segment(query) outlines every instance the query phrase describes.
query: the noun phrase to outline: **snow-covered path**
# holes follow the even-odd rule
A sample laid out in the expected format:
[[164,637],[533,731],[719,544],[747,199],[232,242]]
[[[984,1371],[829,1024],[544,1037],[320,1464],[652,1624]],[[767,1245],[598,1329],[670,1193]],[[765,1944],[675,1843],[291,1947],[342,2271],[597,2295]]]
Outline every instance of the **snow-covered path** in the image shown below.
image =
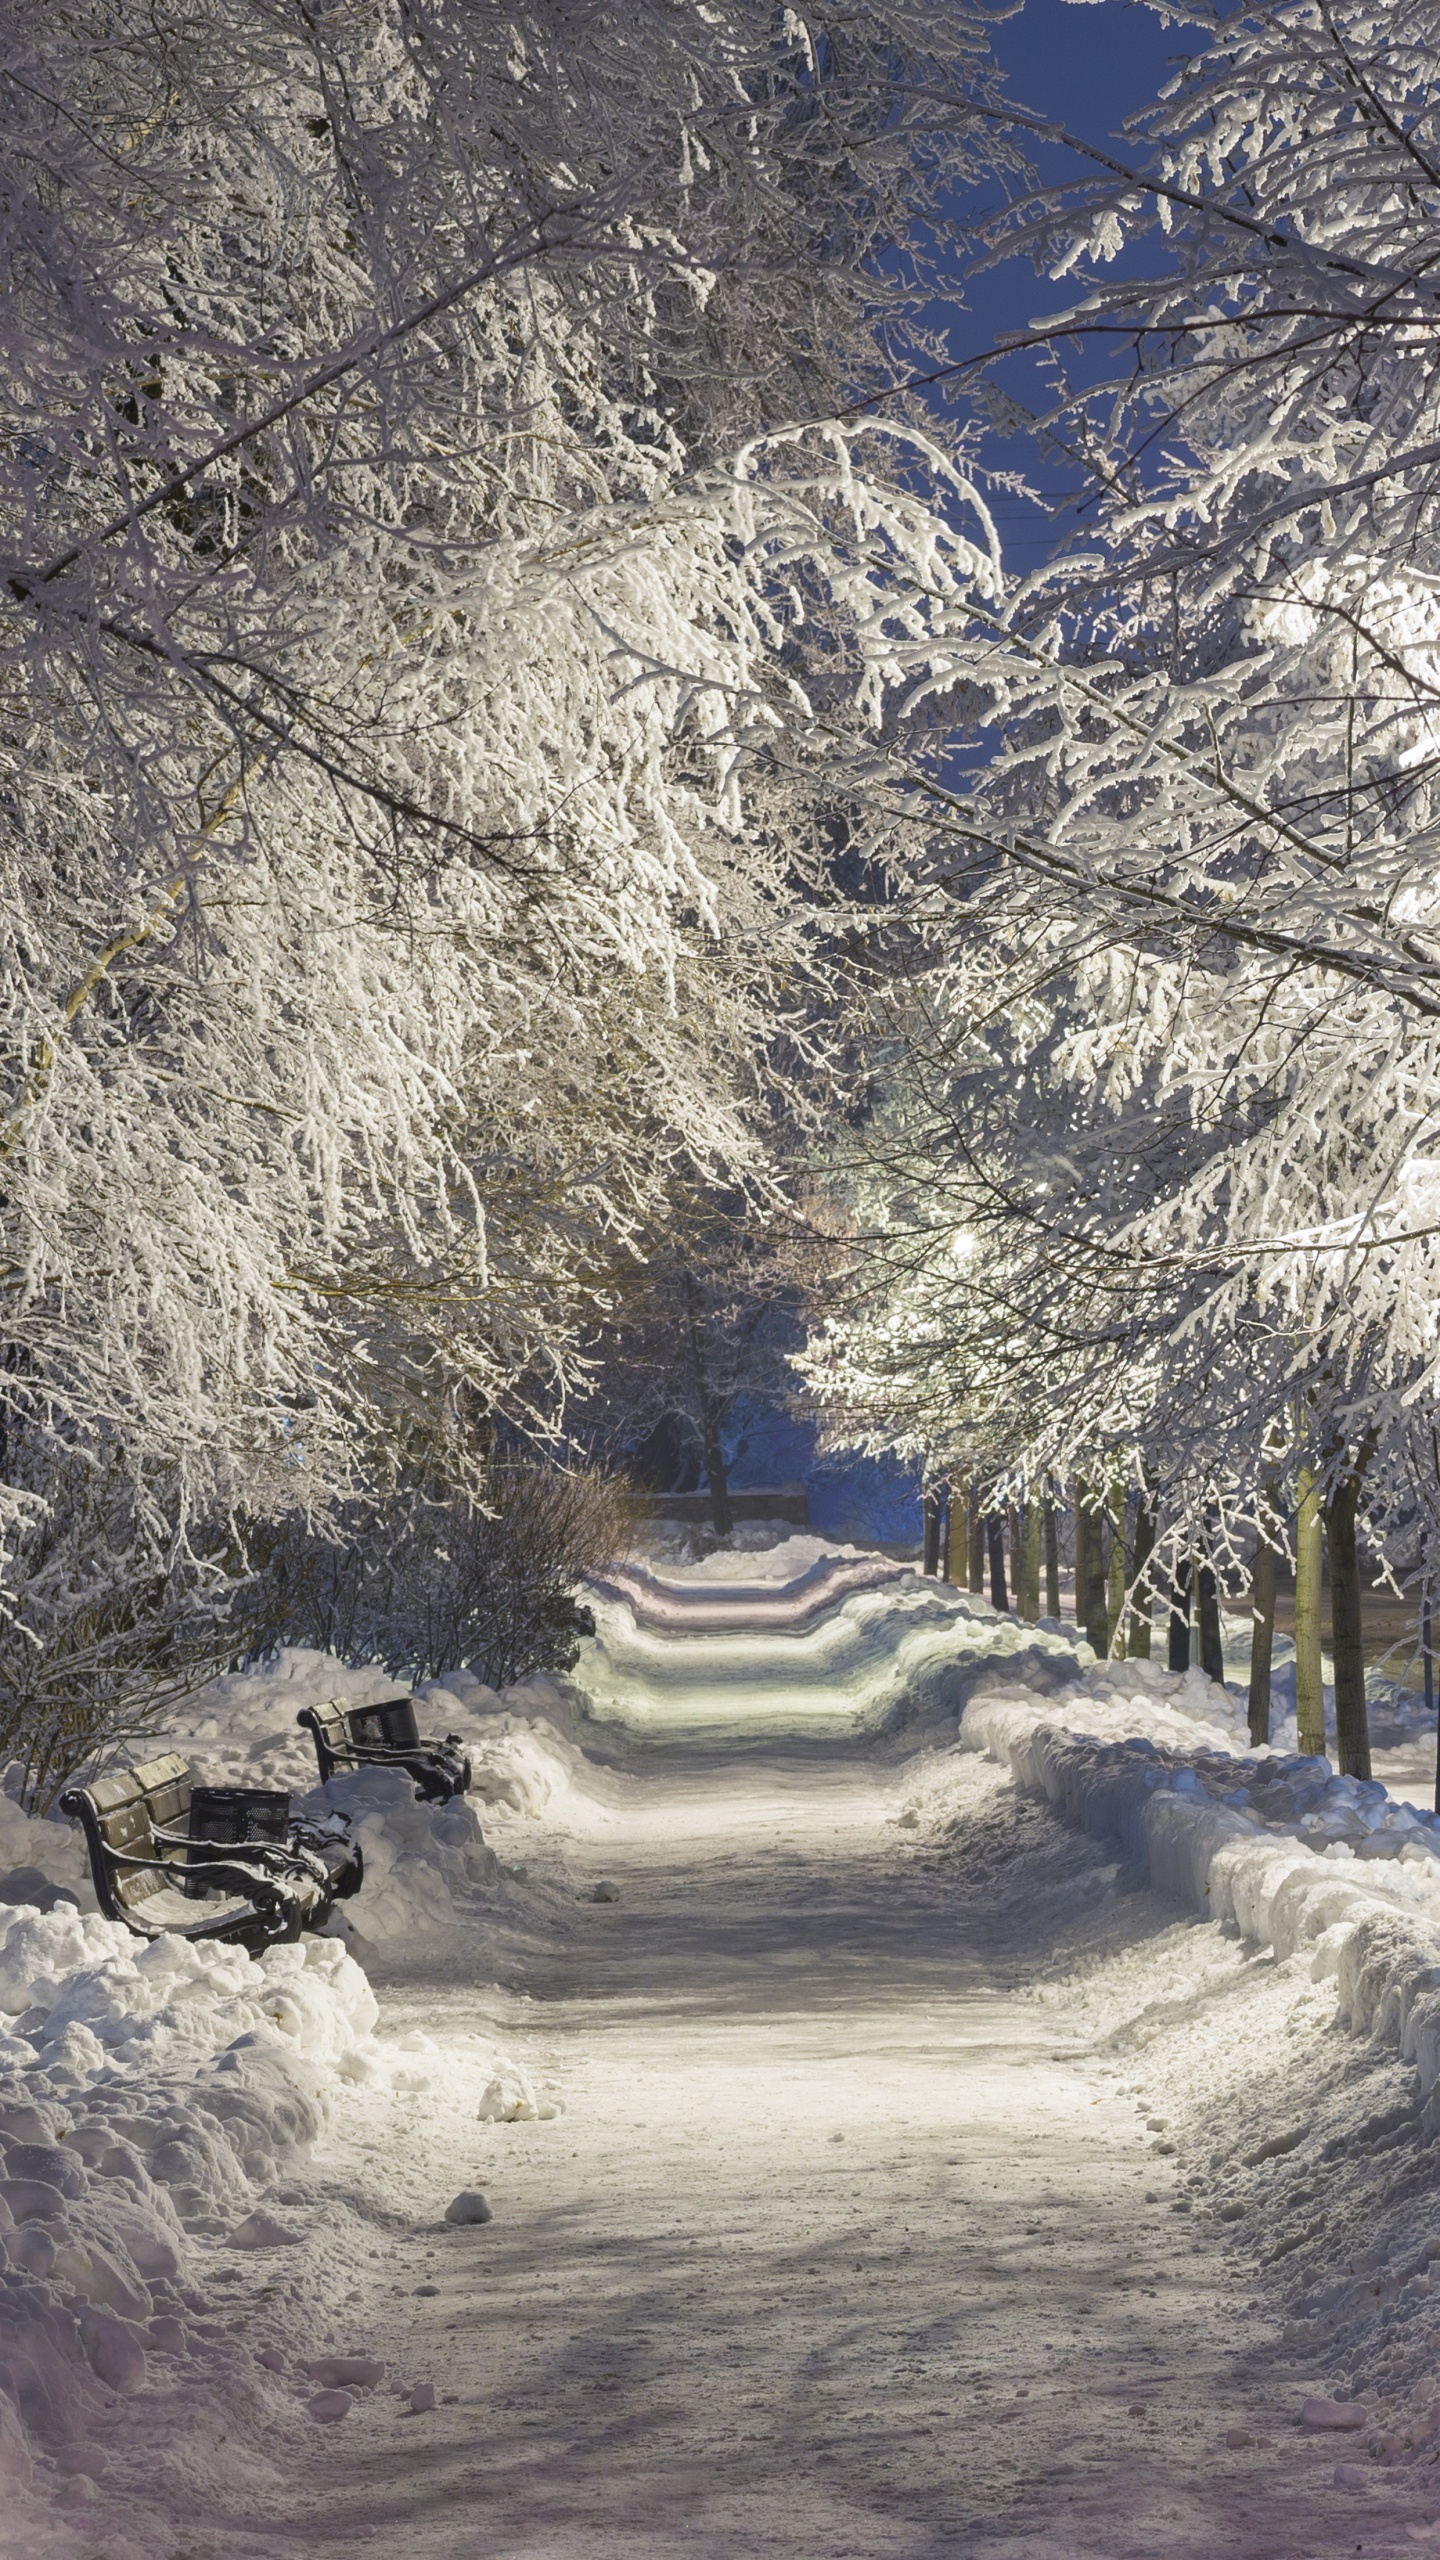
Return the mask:
[[[1274,2325],[1243,2323],[1244,2283],[1221,2227],[1196,2215],[1126,2076],[1060,2002],[1033,1995],[1062,1934],[1109,1892],[1101,1850],[1016,1796],[991,1764],[963,1760],[958,1846],[903,1823],[907,1774],[868,1738],[776,1712],[775,1639],[753,1637],[753,1695],[735,1695],[729,1724],[683,1712],[668,1743],[643,1680],[642,1744],[601,1788],[588,1829],[565,1844],[576,1881],[613,1880],[617,1901],[580,1904],[578,1933],[512,1963],[502,2015],[507,2042],[565,2097],[555,2121],[479,2127],[442,2103],[398,2104],[390,2140],[424,2143],[423,2183],[433,2195],[480,2183],[496,2209],[486,2228],[377,2228],[373,2280],[354,2297],[352,2341],[441,2393],[435,2411],[414,2419],[375,2397],[343,2428],[313,2433],[309,2466],[261,2500],[265,2551],[342,2551],[369,2540],[404,2560],[609,2560],[609,2555],[778,2553],[803,2560],[930,2554],[1292,2554],[1406,2547],[1401,2509],[1332,2491],[1336,2447],[1295,2433],[1304,2380],[1276,2356]],[[386,1995],[389,2019],[446,2041],[474,2015],[470,1988],[397,1978]],[[1142,1966],[1177,1924],[1152,1894],[1127,1895],[1119,1931]],[[375,2181],[333,2146],[316,2157],[316,2179],[350,2195]],[[401,2226],[416,2182],[413,2161],[394,2180]]]

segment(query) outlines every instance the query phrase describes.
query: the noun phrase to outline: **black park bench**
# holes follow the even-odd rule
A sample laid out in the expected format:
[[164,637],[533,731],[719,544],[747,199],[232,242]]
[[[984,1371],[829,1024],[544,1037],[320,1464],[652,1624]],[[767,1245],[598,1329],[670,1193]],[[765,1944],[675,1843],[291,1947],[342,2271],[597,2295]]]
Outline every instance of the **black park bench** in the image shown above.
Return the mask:
[[374,1766],[402,1769],[410,1775],[417,1799],[443,1804],[467,1792],[471,1784],[471,1763],[461,1736],[452,1733],[436,1740],[419,1735],[413,1699],[405,1693],[355,1708],[334,1700],[300,1710],[297,1720],[313,1737],[322,1784],[339,1774]]
[[342,1815],[316,1820],[290,1814],[290,1797],[279,1790],[196,1786],[184,1758],[173,1755],[64,1791],[60,1807],[83,1825],[96,1895],[103,1913],[148,1939],[166,1933],[238,1944],[254,1954],[323,1924],[337,1900],[357,1892],[363,1876],[362,1853]]

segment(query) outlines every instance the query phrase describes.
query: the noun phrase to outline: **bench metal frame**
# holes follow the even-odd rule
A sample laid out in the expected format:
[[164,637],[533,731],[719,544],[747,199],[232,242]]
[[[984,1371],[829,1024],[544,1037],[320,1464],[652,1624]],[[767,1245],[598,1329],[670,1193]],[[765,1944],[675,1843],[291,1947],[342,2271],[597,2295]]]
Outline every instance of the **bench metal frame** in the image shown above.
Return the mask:
[[[175,1826],[175,1815],[188,1812],[192,1780],[188,1766],[177,1754],[83,1785],[72,1785],[61,1795],[61,1808],[82,1825],[97,1899],[104,1914],[148,1940],[165,1934],[241,1945],[254,1955],[274,1944],[293,1941],[328,1918],[338,1891],[357,1889],[362,1871],[358,1844],[344,1844],[353,1866],[353,1882],[338,1883],[325,1856],[307,1841],[215,1845],[215,1855],[193,1856],[205,1844]],[[196,1908],[194,1921],[178,1922],[173,1912],[146,1914],[154,1895],[125,1893],[125,1878],[156,1875]],[[216,1892],[238,1896],[239,1907],[213,1908]],[[318,1828],[301,1818],[292,1829],[308,1833]]]
[[[411,1777],[417,1799],[442,1804],[468,1792],[473,1774],[462,1736],[452,1733],[438,1739],[421,1736],[415,1723],[413,1698],[407,1692],[352,1707],[336,1699],[299,1710],[297,1723],[310,1733],[315,1746],[322,1785],[335,1776],[370,1767],[402,1769]],[[355,1731],[356,1719],[401,1708],[407,1710],[411,1737],[396,1745],[371,1742]]]

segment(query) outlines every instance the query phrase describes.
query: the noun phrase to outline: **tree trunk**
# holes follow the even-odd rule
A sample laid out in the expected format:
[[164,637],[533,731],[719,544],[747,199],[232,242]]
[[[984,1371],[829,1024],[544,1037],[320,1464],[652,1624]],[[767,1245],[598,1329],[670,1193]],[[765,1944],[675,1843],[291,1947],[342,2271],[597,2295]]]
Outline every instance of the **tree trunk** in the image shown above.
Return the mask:
[[1364,1458],[1336,1484],[1325,1507],[1325,1530],[1329,1556],[1332,1650],[1334,1670],[1337,1757],[1341,1773],[1367,1780],[1372,1775],[1365,1687],[1361,1579],[1356,1528],[1356,1518]]
[[1294,1603],[1297,1742],[1300,1753],[1323,1757],[1326,1748],[1321,1653],[1322,1522],[1319,1497],[1312,1471],[1305,1465],[1299,1469]]
[[695,1383],[704,1468],[709,1492],[712,1523],[718,1537],[728,1538],[733,1530],[733,1518],[719,1429],[719,1412],[711,1396],[704,1359],[693,1282],[687,1272],[684,1283],[691,1364]]
[[936,1577],[939,1569],[941,1525],[941,1507],[939,1489],[932,1486],[925,1489],[922,1506],[923,1528],[923,1549],[922,1572],[925,1576]]
[[972,1487],[969,1504],[969,1557],[968,1588],[972,1594],[983,1596],[985,1576],[985,1537],[984,1518],[978,1488]]
[[988,1514],[986,1526],[990,1571],[992,1605],[1000,1612],[1009,1612],[1006,1583],[1003,1516],[999,1511]]
[[1126,1651],[1125,1605],[1127,1586],[1127,1490],[1122,1480],[1116,1479],[1111,1484],[1108,1503],[1110,1538],[1110,1548],[1106,1595],[1106,1611],[1109,1654],[1114,1658],[1124,1658]]
[[945,1579],[958,1589],[964,1587],[967,1575],[970,1498],[967,1490],[957,1486],[952,1480],[948,1505]]
[[1249,1737],[1253,1747],[1268,1744],[1270,1721],[1270,1687],[1273,1646],[1276,1582],[1276,1551],[1261,1530],[1252,1566],[1251,1587],[1252,1632],[1248,1707]]
[[1017,1600],[1018,1615],[1025,1623],[1034,1624],[1040,1615],[1039,1600],[1042,1529],[1041,1504],[1033,1494],[1024,1505],[1021,1527],[1020,1565]]
[[1075,1480],[1073,1506],[1074,1552],[1074,1622],[1078,1630],[1083,1628],[1085,1620],[1086,1554],[1089,1532],[1089,1522],[1083,1499],[1083,1480]]
[[1154,1500],[1143,1488],[1137,1500],[1132,1579],[1132,1594],[1127,1635],[1127,1649],[1132,1658],[1148,1660],[1151,1655],[1153,1592],[1153,1574],[1150,1561],[1153,1549],[1156,1522]]
[[1223,1685],[1224,1675],[1223,1642],[1219,1605],[1217,1576],[1213,1564],[1207,1555],[1200,1562],[1196,1579],[1197,1614],[1201,1667],[1208,1677]]
[[1257,1747],[1271,1739],[1271,1655],[1276,1647],[1276,1551],[1262,1538],[1250,1571],[1250,1739]]
[[1170,1577],[1170,1603],[1167,1648],[1167,1664],[1171,1671],[1184,1672],[1190,1668],[1190,1603],[1191,1563],[1188,1557],[1175,1562]]
[[1076,1498],[1077,1530],[1083,1512],[1084,1518],[1084,1585],[1083,1600],[1085,1634],[1099,1660],[1107,1657],[1109,1644],[1109,1631],[1105,1563],[1102,1535],[1102,1508],[1088,1487],[1077,1479]]
[[[1425,1598],[1420,1605],[1420,1650],[1425,1656],[1425,1712],[1431,1723],[1435,1723],[1435,1656],[1430,1645],[1430,1564],[1425,1564]],[[1440,1812],[1440,1724],[1435,1729],[1435,1812]]]
[[951,1517],[955,1498],[948,1478],[938,1489],[940,1508],[940,1531],[937,1549],[937,1575],[944,1583],[950,1580],[950,1551]]
[[1059,1544],[1057,1507],[1053,1499],[1047,1496],[1043,1504],[1043,1516],[1046,1598],[1046,1615],[1058,1622],[1060,1615]]

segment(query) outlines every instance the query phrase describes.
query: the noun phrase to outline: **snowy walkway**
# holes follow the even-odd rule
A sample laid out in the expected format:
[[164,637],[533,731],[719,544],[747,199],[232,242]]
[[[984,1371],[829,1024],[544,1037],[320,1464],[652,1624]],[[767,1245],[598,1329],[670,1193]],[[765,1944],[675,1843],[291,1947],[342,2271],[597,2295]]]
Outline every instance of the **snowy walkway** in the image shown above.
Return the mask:
[[[511,1965],[503,2032],[521,2059],[564,2093],[556,2121],[477,2128],[457,2110],[390,2102],[424,2146],[432,2191],[482,2184],[496,2208],[489,2228],[411,2233],[376,2213],[370,2266],[352,2293],[348,2337],[443,2395],[434,2413],[412,2419],[375,2397],[343,2428],[314,2432],[310,2490],[280,2483],[248,2511],[245,2551],[332,2553],[370,2542],[401,2560],[639,2560],[644,2554],[880,2560],[932,2553],[1253,2555],[1412,2548],[1388,2499],[1336,2497],[1329,2483],[1338,2448],[1295,2433],[1302,2380],[1241,2316],[1244,2289],[1223,2233],[1194,2215],[1120,2068],[1088,2058],[1082,2023],[1027,1987],[1053,1964],[1055,1939],[1103,1899],[1102,1852],[1021,1799],[978,1758],[958,1764],[967,1810],[958,1851],[902,1825],[905,1769],[793,1700],[793,1650],[753,1634],[748,1687],[731,1681],[729,1723],[677,1692],[673,1736],[644,1681],[636,1747],[565,1854],[579,1882],[614,1879],[617,1902],[581,1905],[573,1939]],[[466,1988],[394,1982],[386,1998],[389,2025],[418,2025],[443,2043],[471,2014]],[[1119,1929],[1143,1963],[1161,1937],[1216,1941],[1144,1893],[1126,1895]],[[313,2163],[319,2185],[353,2204],[377,2173],[330,2144]]]

